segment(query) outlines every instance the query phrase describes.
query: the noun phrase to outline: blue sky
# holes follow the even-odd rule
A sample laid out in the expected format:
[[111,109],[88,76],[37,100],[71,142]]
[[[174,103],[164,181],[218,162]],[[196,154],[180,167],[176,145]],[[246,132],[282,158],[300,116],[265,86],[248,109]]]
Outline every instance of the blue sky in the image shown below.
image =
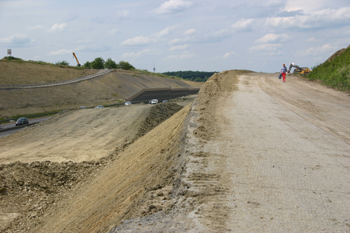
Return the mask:
[[293,62],[299,65],[312,67],[323,62],[333,53],[350,45],[350,0],[237,0],[233,1],[221,0],[144,0],[113,1],[105,0],[96,1],[68,0],[0,0],[0,57],[5,57],[8,49],[12,49],[12,55],[27,60],[36,60],[54,63],[65,60],[72,65],[77,65],[71,52],[75,52],[81,64],[99,57],[106,60],[110,58],[117,62],[127,61],[137,68],[152,71],[155,63],[156,72],[176,71],[180,70],[221,71],[235,69],[247,69],[260,72],[279,72],[282,62],[288,65]]

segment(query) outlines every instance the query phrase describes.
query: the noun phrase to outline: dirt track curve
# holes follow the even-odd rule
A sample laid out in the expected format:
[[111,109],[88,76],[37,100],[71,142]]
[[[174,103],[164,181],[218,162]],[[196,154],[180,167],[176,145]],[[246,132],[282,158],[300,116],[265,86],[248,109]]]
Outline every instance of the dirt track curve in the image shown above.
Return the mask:
[[295,76],[288,76],[286,84],[279,80],[277,74],[254,73],[247,71],[225,71],[210,78],[201,89],[195,101],[118,153],[117,157],[90,179],[74,187],[50,209],[39,218],[31,218],[32,223],[15,229],[25,232],[207,232],[350,232],[350,94],[335,91],[331,89]]

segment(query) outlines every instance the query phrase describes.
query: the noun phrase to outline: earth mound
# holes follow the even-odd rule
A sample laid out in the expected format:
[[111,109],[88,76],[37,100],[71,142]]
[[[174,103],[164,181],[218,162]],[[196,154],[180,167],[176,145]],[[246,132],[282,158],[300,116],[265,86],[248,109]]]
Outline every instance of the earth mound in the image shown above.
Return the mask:
[[[26,231],[39,223],[44,215],[56,210],[57,205],[64,203],[65,198],[74,192],[74,190],[87,184],[95,177],[99,175],[116,161],[120,159],[120,155],[126,150],[140,137],[146,134],[183,108],[175,103],[167,103],[151,106],[150,110],[145,111],[147,117],[137,126],[132,139],[126,141],[109,154],[102,158],[97,160],[79,162],[65,161],[61,162],[45,161],[36,161],[29,163],[19,161],[0,165],[0,186],[1,226],[0,231],[5,232],[19,231],[21,232]],[[154,184],[155,191],[164,187],[167,185]],[[56,124],[56,121],[52,120],[44,124]],[[32,130],[27,130],[25,133],[30,134]],[[164,189],[162,198],[166,195]],[[129,110],[129,106],[124,108]],[[16,139],[15,135],[12,139]],[[130,118],[124,121],[131,120]]]
[[329,62],[333,60],[337,57],[341,55],[342,53],[346,51],[346,49],[350,48],[350,44],[347,48],[344,48],[337,51],[326,60],[326,62]]

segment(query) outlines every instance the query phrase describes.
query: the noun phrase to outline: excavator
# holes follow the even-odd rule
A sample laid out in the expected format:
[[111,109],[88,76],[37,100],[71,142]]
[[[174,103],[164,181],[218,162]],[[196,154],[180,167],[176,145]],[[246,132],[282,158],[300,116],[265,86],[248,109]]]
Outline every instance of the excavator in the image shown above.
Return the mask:
[[313,71],[307,67],[301,67],[295,64],[296,63],[291,63],[287,72],[287,73],[291,73],[290,72],[293,67],[295,68],[293,72],[293,73],[297,73],[300,74],[305,75],[310,72]]
[[77,66],[80,67],[81,65],[78,60],[74,52],[73,51],[73,56],[74,56],[77,62]]

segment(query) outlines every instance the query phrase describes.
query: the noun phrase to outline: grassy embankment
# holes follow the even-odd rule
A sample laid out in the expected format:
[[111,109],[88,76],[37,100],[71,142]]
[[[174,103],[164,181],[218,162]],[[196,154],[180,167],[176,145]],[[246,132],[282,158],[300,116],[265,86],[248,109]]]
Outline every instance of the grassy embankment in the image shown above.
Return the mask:
[[333,87],[343,91],[350,91],[350,46],[345,51],[338,56],[336,56],[333,60],[324,62],[324,63],[319,65],[313,69],[313,71],[309,73],[306,77],[312,80],[321,80],[325,85]]

